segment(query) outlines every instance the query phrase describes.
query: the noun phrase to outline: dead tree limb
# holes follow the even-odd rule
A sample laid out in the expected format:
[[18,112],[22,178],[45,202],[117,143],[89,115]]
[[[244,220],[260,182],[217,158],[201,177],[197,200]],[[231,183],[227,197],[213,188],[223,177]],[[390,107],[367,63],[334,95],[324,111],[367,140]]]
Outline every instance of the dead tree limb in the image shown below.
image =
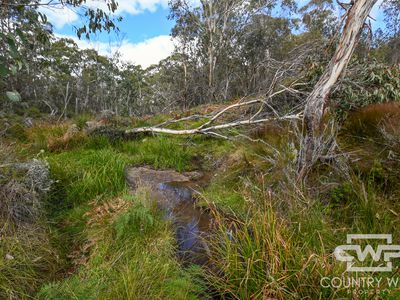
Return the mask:
[[329,95],[334,85],[337,81],[339,77],[346,68],[349,61],[356,46],[363,27],[370,12],[377,0],[356,0],[346,13],[346,21],[338,45],[334,54],[325,71],[311,93],[307,98],[304,112],[303,127],[305,135],[302,144],[298,162],[298,172],[300,180],[304,179],[312,166],[318,159],[314,157],[314,151],[320,132],[321,122]]
[[[129,129],[124,132],[124,136],[130,136],[141,133],[155,133],[179,135],[189,135],[200,134],[213,136],[225,139],[229,139],[231,138],[216,131],[229,129],[242,126],[256,125],[257,124],[273,121],[301,120],[302,116],[301,109],[283,115],[279,115],[268,102],[273,98],[285,92],[298,93],[298,91],[293,88],[299,85],[303,85],[303,83],[293,82],[288,88],[282,85],[280,90],[273,92],[273,87],[271,84],[271,89],[269,93],[266,97],[262,97],[246,101],[245,102],[243,97],[239,102],[229,105],[219,111],[206,115],[194,115],[175,120],[170,120],[154,126],[144,127]],[[223,117],[227,112],[241,107],[257,105],[258,103],[262,107],[254,114],[245,118],[239,115],[235,121],[228,121],[224,123],[214,124]],[[204,123],[193,129],[183,129],[181,130],[168,128],[169,125],[187,121],[196,119],[207,119]],[[268,107],[274,114],[261,115],[262,108]]]
[[215,132],[219,130],[232,128],[241,126],[258,124],[266,122],[280,120],[280,121],[287,120],[301,120],[302,116],[301,112],[296,114],[293,114],[275,117],[252,120],[251,119],[240,121],[232,122],[211,126],[204,126],[202,125],[196,128],[192,129],[178,130],[160,127],[155,126],[153,127],[144,127],[131,129],[124,131],[127,135],[139,133],[160,133],[178,135],[190,135],[197,134],[212,135],[220,137],[227,138],[222,135]]

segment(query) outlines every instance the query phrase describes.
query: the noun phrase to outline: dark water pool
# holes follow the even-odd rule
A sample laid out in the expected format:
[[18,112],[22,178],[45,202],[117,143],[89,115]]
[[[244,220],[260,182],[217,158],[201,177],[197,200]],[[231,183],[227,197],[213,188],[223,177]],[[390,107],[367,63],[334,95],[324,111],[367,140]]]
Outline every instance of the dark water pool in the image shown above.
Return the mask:
[[178,256],[186,263],[207,264],[209,251],[206,241],[207,234],[210,232],[211,216],[196,206],[193,195],[194,189],[181,182],[173,182],[171,183],[161,183],[158,187],[161,192],[166,194],[168,198],[174,198],[168,203],[172,203],[166,208],[166,216],[173,224],[178,245]]

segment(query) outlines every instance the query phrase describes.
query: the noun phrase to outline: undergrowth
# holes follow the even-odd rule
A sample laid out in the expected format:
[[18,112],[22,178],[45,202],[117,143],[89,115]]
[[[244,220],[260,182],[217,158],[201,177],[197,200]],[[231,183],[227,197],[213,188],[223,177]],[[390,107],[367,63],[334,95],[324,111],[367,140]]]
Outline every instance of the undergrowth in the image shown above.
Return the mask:
[[[0,286],[7,296],[17,295],[21,298],[29,298],[41,286],[38,298],[57,299],[207,299],[210,292],[225,299],[334,299],[351,297],[349,290],[324,288],[320,283],[322,277],[342,277],[345,271],[345,265],[336,261],[332,253],[336,246],[344,244],[348,233],[393,233],[393,240],[398,243],[400,198],[398,179],[400,146],[396,121],[380,118],[372,131],[358,121],[345,125],[338,139],[342,148],[351,151],[355,149],[363,151],[351,153],[345,170],[340,170],[335,163],[318,165],[310,177],[311,186],[299,186],[294,179],[297,143],[293,132],[286,125],[281,127],[272,124],[258,130],[250,137],[264,141],[256,143],[248,141],[230,142],[202,136],[188,137],[172,137],[160,135],[151,135],[133,140],[109,140],[103,136],[78,135],[69,139],[64,137],[70,125],[39,125],[22,133],[16,139],[26,155],[37,155],[48,160],[56,186],[48,198],[46,210],[50,229],[41,237],[34,239],[26,232],[27,238],[12,241],[12,235],[2,240]],[[208,173],[209,184],[202,192],[201,205],[208,205],[214,213],[214,230],[210,243],[210,268],[191,267],[183,268],[175,257],[176,244],[171,226],[151,203],[146,193],[129,196],[123,171],[130,165],[148,165],[158,169],[174,169],[179,171],[202,170]],[[60,262],[54,263],[43,252],[48,244],[56,246],[64,270],[59,270]],[[165,115],[153,119],[136,121],[134,125],[155,124],[165,121]],[[21,259],[5,260],[5,254],[19,253]],[[396,300],[397,291],[389,288],[390,297]],[[86,117],[76,118],[81,128]],[[57,140],[53,147],[49,147],[50,140]]]
[[[115,206],[107,213],[101,214],[98,206],[95,216],[88,214],[93,219],[89,219],[85,231],[91,249],[86,260],[75,274],[65,280],[45,285],[39,293],[39,297],[46,299],[196,299],[206,291],[200,276],[202,271],[198,268],[182,269],[175,257],[175,241],[170,226],[142,194],[135,197],[124,197],[125,209],[119,210]],[[109,207],[117,201],[109,201]]]
[[[390,157],[378,162],[370,155],[371,166],[360,169],[361,161],[356,161],[351,165],[351,169],[340,170],[333,164],[320,165],[309,178],[313,186],[300,187],[294,183],[295,166],[293,142],[290,135],[282,136],[270,147],[245,145],[239,148],[227,161],[227,166],[219,171],[218,178],[214,178],[204,194],[206,201],[223,208],[214,213],[220,227],[212,239],[211,246],[212,251],[211,260],[212,267],[207,274],[208,280],[216,293],[230,299],[349,299],[360,292],[357,287],[353,289],[341,288],[324,288],[319,280],[325,277],[330,278],[348,276],[345,272],[345,264],[336,261],[333,254],[335,247],[346,243],[346,235],[352,233],[364,233],[373,234],[392,233],[394,241],[398,242],[400,225],[398,217],[399,205],[398,181],[394,179],[400,161]],[[362,299],[378,298],[397,299],[399,292],[396,287],[383,286],[381,292],[371,288],[358,297]],[[397,144],[393,143],[390,150],[398,154]],[[370,273],[358,273],[359,277],[371,277]],[[381,274],[383,278],[396,275],[392,273]],[[241,196],[236,200],[232,200],[232,193]],[[395,266],[399,267],[399,261],[394,261]]]

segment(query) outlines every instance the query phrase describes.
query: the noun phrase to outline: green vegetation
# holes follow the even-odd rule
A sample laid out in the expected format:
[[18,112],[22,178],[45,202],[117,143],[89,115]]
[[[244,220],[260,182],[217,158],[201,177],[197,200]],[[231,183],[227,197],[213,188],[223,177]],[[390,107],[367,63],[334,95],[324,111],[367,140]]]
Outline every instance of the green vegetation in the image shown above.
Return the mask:
[[55,179],[59,181],[57,191],[65,190],[65,197],[62,202],[66,205],[78,205],[89,201],[100,195],[104,197],[114,196],[125,189],[124,167],[129,161],[127,156],[121,154],[110,148],[106,148],[98,150],[74,150],[49,156],[48,160],[50,164],[52,173]]
[[[203,299],[211,297],[211,291],[226,298],[251,299],[273,298],[282,299],[295,299],[307,297],[326,299],[347,298],[350,290],[322,288],[319,281],[323,277],[342,276],[346,266],[334,259],[332,252],[335,247],[345,242],[347,233],[393,233],[396,241],[400,226],[398,215],[400,199],[398,180],[399,150],[395,118],[389,119],[385,113],[376,117],[374,130],[366,128],[363,123],[371,124],[371,108],[354,119],[350,118],[341,132],[339,141],[344,149],[366,149],[343,169],[331,164],[319,164],[310,177],[312,190],[293,184],[295,171],[296,132],[288,130],[287,125],[269,124],[250,134],[255,139],[261,139],[265,143],[242,141],[232,142],[200,136],[190,137],[168,137],[163,135],[141,136],[134,140],[112,140],[100,135],[87,135],[80,131],[65,139],[72,123],[54,124],[39,123],[35,128],[23,129],[26,139],[10,136],[1,148],[5,151],[14,146],[16,157],[30,157],[34,155],[47,160],[55,183],[46,201],[46,215],[31,229],[22,231],[9,225],[8,235],[1,242],[1,265],[0,287],[6,297],[17,295],[23,299],[33,296],[42,299]],[[211,268],[182,265],[176,257],[176,243],[172,227],[150,200],[148,191],[142,190],[130,196],[125,181],[124,169],[129,165],[148,165],[158,169],[174,169],[179,171],[202,170],[210,174],[207,185],[202,192],[199,204],[212,210],[217,225],[210,240]],[[56,139],[61,139],[57,147],[44,147]],[[385,292],[396,298],[396,289],[389,289]],[[386,135],[376,134],[384,128]],[[380,160],[376,160],[376,153],[380,153]]]
[[[194,149],[196,145],[187,139],[168,139],[162,136],[149,137],[135,141],[109,141],[106,137],[100,136],[89,137],[78,133],[70,139],[78,141],[63,140],[57,148],[48,148],[49,142],[63,137],[71,126],[69,123],[58,125],[41,123],[35,127],[21,130],[28,137],[23,144],[19,139],[19,135],[11,138],[19,140],[18,149],[25,158],[37,153],[49,162],[51,173],[55,183],[47,201],[47,219],[53,226],[38,230],[34,228],[19,232],[11,231],[9,237],[2,239],[1,250],[2,267],[1,288],[5,295],[18,295],[22,298],[29,298],[46,281],[54,281],[42,287],[38,297],[48,299],[106,299],[110,297],[121,299],[147,297],[153,299],[190,299],[205,293],[201,277],[201,269],[194,267],[183,271],[175,257],[175,243],[170,225],[154,207],[147,205],[144,196],[133,198],[124,195],[123,200],[130,207],[125,211],[115,211],[105,223],[100,223],[93,227],[88,225],[88,214],[96,207],[108,202],[112,206],[118,197],[127,191],[124,170],[127,165],[151,165],[156,168],[172,168],[178,170],[192,169],[190,147]],[[89,241],[93,241],[93,246],[87,254],[87,264],[79,266],[74,275],[61,280],[65,276],[64,272],[77,268],[72,254],[86,245]],[[15,259],[9,261],[4,256],[10,252]],[[7,152],[6,144],[1,147]],[[51,259],[59,255],[59,260]]]
[[[225,209],[227,213],[216,213],[217,218],[222,225],[212,242],[212,262],[220,272],[207,274],[212,286],[228,298],[247,299],[275,298],[280,299],[316,298],[327,299],[348,298],[350,293],[357,291],[344,288],[337,289],[320,287],[321,277],[342,277],[346,266],[337,262],[333,256],[333,250],[337,246],[345,243],[347,233],[374,233],[391,232],[396,240],[400,225],[398,217],[399,205],[398,185],[388,184],[383,187],[385,175],[381,166],[374,164],[367,174],[357,174],[350,170],[350,174],[326,167],[318,171],[319,182],[313,182],[313,190],[309,191],[300,189],[292,184],[291,178],[286,177],[288,170],[273,167],[292,154],[287,147],[276,148],[279,152],[280,157],[265,157],[264,169],[273,173],[255,173],[260,177],[250,176],[257,169],[246,167],[241,160],[217,175],[222,179],[217,179],[206,189],[205,194],[208,201],[215,201],[218,207]],[[394,287],[390,288],[384,287],[386,295],[390,294],[394,300],[399,291]],[[248,163],[254,167],[255,162],[249,150],[247,157]],[[231,195],[239,195],[239,201]],[[367,273],[362,274],[358,276],[371,276]],[[392,275],[383,273],[383,277]],[[370,296],[374,290],[369,290]]]
[[46,282],[55,279],[58,271],[59,262],[56,249],[51,242],[51,231],[49,227],[43,224],[40,224],[26,228],[15,228],[11,222],[4,223],[2,219],[1,225],[2,229],[2,236],[0,242],[0,298],[5,299],[11,299],[15,298],[22,299],[30,299],[35,293],[38,288]]
[[142,140],[121,143],[120,150],[131,157],[134,164],[143,164],[150,165],[157,169],[158,168],[166,169],[167,168],[173,168],[179,171],[183,171],[190,167],[190,163],[191,155],[187,145],[185,145],[185,140],[175,139],[171,139],[162,136],[157,138],[146,138]]
[[[200,278],[201,272],[200,268],[192,268],[184,271],[176,260],[174,255],[175,243],[170,226],[154,207],[145,207],[150,202],[143,196],[132,197],[125,196],[122,204],[115,199],[109,201],[112,211],[106,211],[102,214],[89,214],[90,221],[84,233],[88,236],[86,243],[90,249],[90,253],[75,274],[65,280],[44,285],[39,293],[39,297],[46,299],[195,299],[206,290]],[[95,211],[106,210],[106,206],[98,205]]]
[[[64,22],[56,22],[57,13],[68,11],[78,39],[100,33],[102,42],[124,17],[137,13],[165,13],[165,7],[157,0],[146,6],[143,1],[126,1],[118,8],[118,0],[102,0],[102,6],[85,0],[47,1],[0,0],[0,299],[72,299],[230,299],[256,300],[307,299],[400,299],[400,258],[393,261],[397,270],[379,276],[393,278],[399,285],[368,288],[323,287],[320,279],[348,276],[345,264],[335,259],[334,248],[345,243],[347,233],[393,234],[393,244],[400,244],[400,33],[400,0],[387,0],[380,4],[375,0],[341,2],[329,0],[314,1],[168,0],[168,24],[172,41],[157,38],[138,44],[140,49],[156,47],[160,41],[167,45],[161,55],[174,48],[163,60],[139,59],[143,63],[155,63],[148,67],[128,61],[126,49],[132,48],[121,33],[110,39],[110,53],[104,55],[59,33]],[[182,250],[182,240],[204,250],[196,259],[209,261],[195,265]],[[197,182],[163,184],[158,179],[172,173],[178,179],[177,171]],[[171,203],[179,200],[194,196],[198,203]],[[358,272],[354,277],[372,277],[378,274]],[[187,228],[201,233],[198,239],[187,233]],[[186,136],[185,128],[203,134]],[[185,188],[191,184],[197,187],[192,194]],[[126,183],[126,174],[136,191]],[[368,256],[366,264],[377,264]],[[368,17],[372,10],[378,21]],[[174,131],[180,135],[157,134]],[[193,216],[203,217],[196,223]],[[159,207],[168,207],[168,214]]]

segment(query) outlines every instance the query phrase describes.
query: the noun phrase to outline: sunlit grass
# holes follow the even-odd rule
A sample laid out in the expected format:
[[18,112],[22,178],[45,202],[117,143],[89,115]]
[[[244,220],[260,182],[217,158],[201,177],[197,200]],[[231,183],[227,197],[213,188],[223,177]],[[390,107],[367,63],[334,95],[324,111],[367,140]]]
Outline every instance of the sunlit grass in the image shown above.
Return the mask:
[[57,192],[65,191],[65,198],[57,200],[73,205],[84,203],[100,195],[105,196],[112,196],[124,190],[126,186],[124,175],[124,169],[126,165],[131,160],[125,155],[121,154],[110,148],[105,148],[100,150],[79,150],[66,152],[50,156],[48,159],[54,179],[58,181]]

